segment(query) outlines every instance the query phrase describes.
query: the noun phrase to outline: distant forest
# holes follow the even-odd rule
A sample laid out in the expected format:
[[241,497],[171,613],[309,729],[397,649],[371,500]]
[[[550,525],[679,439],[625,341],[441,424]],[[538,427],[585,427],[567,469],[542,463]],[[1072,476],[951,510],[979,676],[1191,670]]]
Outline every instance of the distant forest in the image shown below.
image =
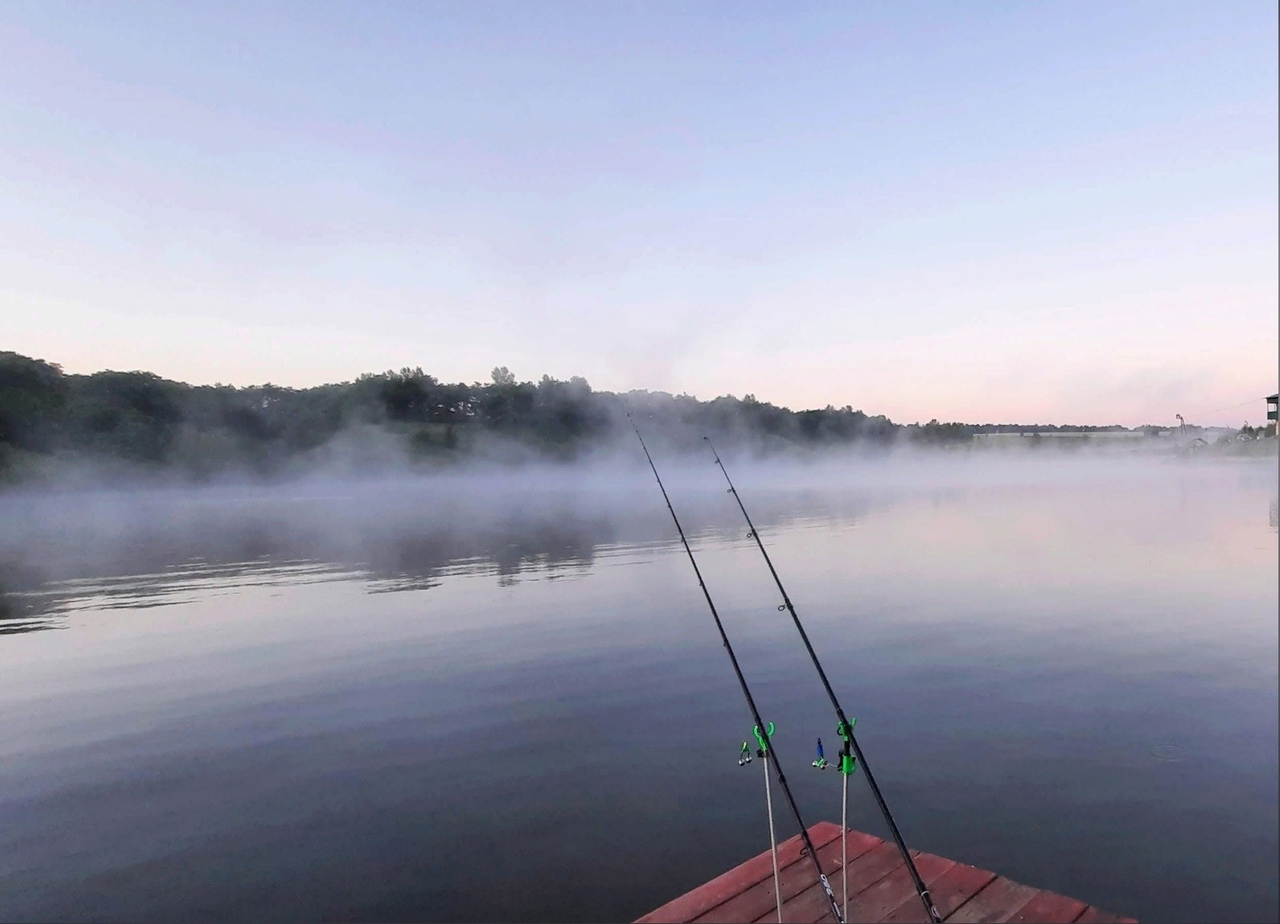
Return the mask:
[[579,458],[630,434],[625,414],[630,411],[661,445],[689,448],[705,433],[728,447],[764,452],[858,445],[872,450],[898,444],[957,446],[979,433],[1069,430],[1124,430],[1120,427],[1063,427],[1035,425],[938,423],[901,425],[848,406],[796,411],[744,396],[701,401],[691,396],[644,391],[621,394],[593,390],[584,378],[520,382],[504,367],[494,368],[489,383],[443,383],[417,367],[360,376],[354,381],[298,389],[278,386],[193,386],[140,371],[66,375],[58,365],[10,352],[0,352],[0,480],[20,481],[89,460],[119,471],[162,470],[197,480],[227,473],[284,474],[324,464],[360,469],[395,464],[445,464],[465,456],[510,460]]

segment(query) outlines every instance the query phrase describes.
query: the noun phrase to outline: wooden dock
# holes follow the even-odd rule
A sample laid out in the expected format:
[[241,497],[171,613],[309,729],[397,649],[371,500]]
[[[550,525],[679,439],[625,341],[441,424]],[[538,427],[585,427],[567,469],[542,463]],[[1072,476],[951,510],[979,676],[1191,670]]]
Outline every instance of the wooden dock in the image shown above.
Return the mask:
[[[942,918],[948,922],[1134,922],[1072,898],[1014,882],[994,873],[945,858],[912,850],[912,856]],[[690,922],[769,922],[778,920],[770,852],[766,851],[638,919],[646,924],[686,924]],[[927,917],[900,854],[893,843],[859,831],[848,830],[849,922],[927,922]],[[778,858],[783,922],[833,922],[830,908],[811,861],[802,856],[802,842],[799,834],[779,845]],[[822,821],[809,829],[809,835],[838,901],[842,901],[840,827]]]

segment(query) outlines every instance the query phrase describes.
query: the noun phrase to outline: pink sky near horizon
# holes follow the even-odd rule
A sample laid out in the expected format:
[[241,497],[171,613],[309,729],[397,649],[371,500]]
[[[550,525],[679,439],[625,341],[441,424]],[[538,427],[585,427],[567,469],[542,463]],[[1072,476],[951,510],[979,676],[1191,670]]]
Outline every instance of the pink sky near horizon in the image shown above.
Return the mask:
[[560,8],[542,17],[510,4],[498,18],[464,6],[354,10],[285,2],[269,8],[17,7],[0,20],[0,346],[77,372],[137,368],[191,383],[313,385],[413,365],[447,381],[483,381],[497,364],[526,380],[583,375],[598,389],[748,395],[795,409],[847,404],[894,420],[1106,424],[1257,424],[1280,375],[1276,10],[1268,6],[1128,5],[1077,15],[1068,7],[879,10],[650,7],[648,13]]

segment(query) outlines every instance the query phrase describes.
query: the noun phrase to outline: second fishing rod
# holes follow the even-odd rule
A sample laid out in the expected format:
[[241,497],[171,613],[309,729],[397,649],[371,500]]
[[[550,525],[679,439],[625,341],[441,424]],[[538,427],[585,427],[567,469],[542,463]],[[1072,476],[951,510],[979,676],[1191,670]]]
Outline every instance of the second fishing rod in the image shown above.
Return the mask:
[[[761,745],[761,756],[771,764],[798,826],[805,850],[816,871],[835,921],[844,924],[845,918],[820,863],[817,853],[772,745],[769,741],[767,727],[761,716],[690,546],[664,485],[637,425],[629,413],[627,414],[653,473],[677,530],[682,545],[687,555],[712,616],[755,725],[757,737]],[[779,907],[780,920],[782,909],[780,902]]]
[[938,924],[941,918],[928,890],[922,880],[896,823],[866,761],[863,753],[853,733],[853,725],[847,718],[773,563],[725,467],[709,437],[704,437],[729,487],[729,492],[734,498],[749,527],[748,537],[754,540],[765,561],[783,600],[780,610],[785,609],[790,615],[837,715],[839,734],[862,769],[874,798],[910,873],[913,883],[931,921]]

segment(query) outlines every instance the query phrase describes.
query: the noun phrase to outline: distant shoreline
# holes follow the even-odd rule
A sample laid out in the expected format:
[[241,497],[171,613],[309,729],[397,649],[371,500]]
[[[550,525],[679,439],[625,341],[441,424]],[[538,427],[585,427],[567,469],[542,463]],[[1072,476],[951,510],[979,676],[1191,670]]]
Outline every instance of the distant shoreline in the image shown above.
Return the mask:
[[0,484],[80,480],[149,478],[193,483],[230,477],[288,479],[318,470],[355,474],[395,469],[432,470],[470,461],[499,464],[578,461],[612,453],[632,439],[627,415],[633,414],[661,452],[701,452],[705,434],[731,454],[804,457],[833,450],[877,454],[892,450],[1096,449],[1253,455],[1276,451],[1254,438],[1262,431],[1232,429],[938,422],[906,425],[847,406],[795,411],[747,396],[725,396],[706,401],[689,396],[645,391],[597,392],[582,378],[520,382],[503,366],[493,369],[490,383],[442,383],[418,367],[359,376],[355,381],[298,389],[275,386],[193,386],[141,371],[67,375],[54,363],[0,351]]

